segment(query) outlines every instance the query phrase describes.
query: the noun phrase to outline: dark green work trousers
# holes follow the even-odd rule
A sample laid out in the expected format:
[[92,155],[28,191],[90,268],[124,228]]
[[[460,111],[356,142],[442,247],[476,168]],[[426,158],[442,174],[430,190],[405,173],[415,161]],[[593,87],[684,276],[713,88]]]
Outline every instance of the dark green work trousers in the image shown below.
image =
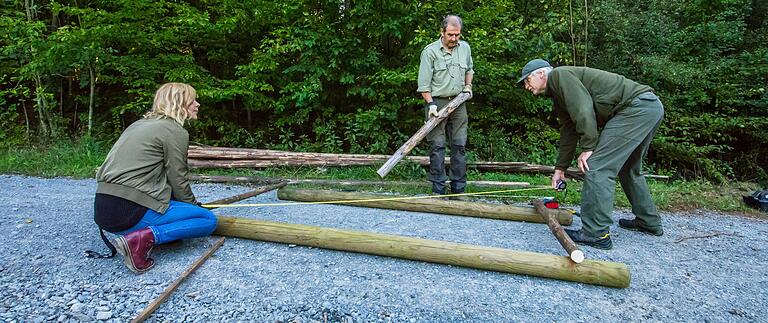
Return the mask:
[[[466,185],[466,166],[465,147],[467,140],[467,133],[468,117],[465,103],[457,108],[445,119],[436,126],[427,136],[427,140],[430,145],[430,167],[428,179],[432,184],[432,189],[433,193],[446,194],[446,187],[445,183],[449,178],[446,174],[445,165],[445,157],[446,143],[450,141],[451,147],[450,159],[450,184],[452,193],[464,193]],[[433,98],[440,111],[453,99]],[[428,110],[425,110],[425,119],[429,120]]]
[[642,161],[663,118],[664,108],[657,96],[651,92],[645,92],[634,98],[629,106],[612,117],[606,124],[599,137],[597,146],[587,161],[590,170],[586,172],[582,195],[581,213],[584,232],[593,236],[600,236],[608,232],[613,223],[612,214],[614,203],[615,181],[617,176],[637,218],[652,228],[661,228],[661,219],[654,204],[642,172]]

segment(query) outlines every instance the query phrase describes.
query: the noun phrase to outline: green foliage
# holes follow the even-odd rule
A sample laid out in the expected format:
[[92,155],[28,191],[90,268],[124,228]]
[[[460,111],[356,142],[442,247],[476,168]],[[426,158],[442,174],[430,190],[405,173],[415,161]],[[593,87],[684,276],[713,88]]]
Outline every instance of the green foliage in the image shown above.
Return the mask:
[[[307,151],[391,154],[423,124],[422,100],[415,91],[420,50],[439,37],[439,24],[445,14],[459,14],[464,20],[463,38],[472,46],[475,65],[474,97],[469,103],[470,127],[468,150],[474,160],[519,161],[552,164],[558,137],[549,99],[535,98],[513,84],[523,64],[533,57],[545,58],[557,65],[586,65],[619,73],[655,88],[666,106],[666,118],[649,153],[649,168],[667,174],[724,181],[734,178],[768,182],[765,110],[768,106],[768,5],[763,1],[600,0],[592,2],[497,0],[467,1],[329,1],[285,0],[120,1],[18,0],[1,2],[0,8],[0,89],[0,147],[17,147],[64,136],[89,136],[110,141],[151,107],[152,95],[159,84],[171,81],[187,82],[198,88],[201,120],[189,125],[192,140],[207,144]],[[398,166],[405,176],[422,176],[421,171]],[[428,149],[423,143],[412,152],[421,155]]]

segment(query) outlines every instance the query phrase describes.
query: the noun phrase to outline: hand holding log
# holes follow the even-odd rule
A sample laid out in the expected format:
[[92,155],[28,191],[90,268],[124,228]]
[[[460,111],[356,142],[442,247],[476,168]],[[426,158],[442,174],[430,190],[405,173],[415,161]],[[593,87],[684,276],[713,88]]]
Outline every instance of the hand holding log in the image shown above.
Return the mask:
[[382,178],[387,175],[396,164],[402,159],[433,129],[452,112],[467,100],[472,97],[470,93],[461,93],[449,103],[447,106],[440,111],[438,117],[429,119],[410,139],[397,150],[377,172]]

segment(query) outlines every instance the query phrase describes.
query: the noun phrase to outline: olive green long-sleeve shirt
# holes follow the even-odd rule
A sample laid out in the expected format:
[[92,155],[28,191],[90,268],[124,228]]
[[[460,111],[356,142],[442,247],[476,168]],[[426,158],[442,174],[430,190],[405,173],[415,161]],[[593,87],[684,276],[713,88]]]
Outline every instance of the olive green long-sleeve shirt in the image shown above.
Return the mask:
[[471,49],[468,43],[464,41],[459,41],[457,46],[449,52],[443,47],[441,39],[438,40],[426,46],[422,51],[420,58],[417,92],[430,92],[433,97],[455,96],[461,92],[465,84],[465,76],[468,74],[473,74],[473,62],[471,54]]
[[182,125],[169,118],[142,119],[131,124],[121,135],[108,154],[107,158],[100,168],[96,177],[98,184],[96,192],[121,197],[163,214],[167,210],[171,197],[178,201],[193,204],[197,202],[193,193],[187,176],[188,172],[187,156],[189,135]]
[[547,85],[547,94],[553,98],[555,112],[558,118],[560,126],[560,140],[556,168],[564,170],[569,167],[574,157],[577,141],[581,146],[582,150],[587,151],[594,150],[597,145],[599,133],[599,129],[619,111],[628,106],[633,98],[639,94],[653,90],[650,86],[644,85],[628,79],[621,75],[587,67],[564,66],[553,69],[548,76]]

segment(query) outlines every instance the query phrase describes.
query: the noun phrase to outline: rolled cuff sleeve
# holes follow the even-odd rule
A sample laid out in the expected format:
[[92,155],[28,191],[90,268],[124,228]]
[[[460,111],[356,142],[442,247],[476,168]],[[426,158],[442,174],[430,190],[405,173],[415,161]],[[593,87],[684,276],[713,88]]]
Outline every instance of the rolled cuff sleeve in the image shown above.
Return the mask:
[[430,56],[427,50],[423,50],[421,54],[420,61],[418,77],[418,85],[417,92],[432,92],[431,85],[432,78],[433,72],[432,62],[433,60]]

